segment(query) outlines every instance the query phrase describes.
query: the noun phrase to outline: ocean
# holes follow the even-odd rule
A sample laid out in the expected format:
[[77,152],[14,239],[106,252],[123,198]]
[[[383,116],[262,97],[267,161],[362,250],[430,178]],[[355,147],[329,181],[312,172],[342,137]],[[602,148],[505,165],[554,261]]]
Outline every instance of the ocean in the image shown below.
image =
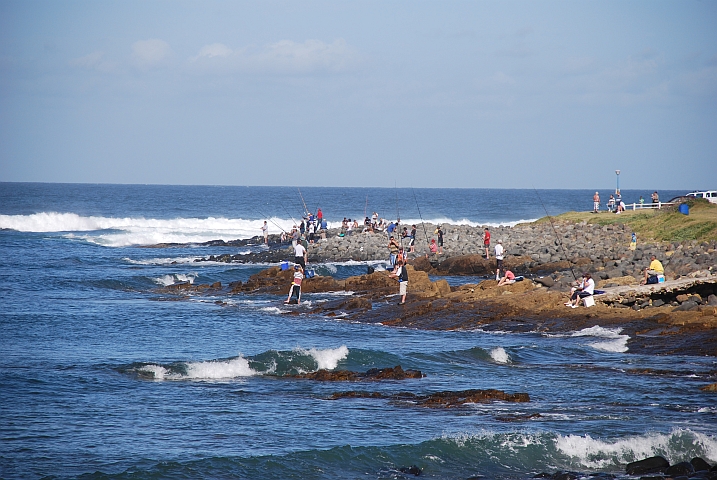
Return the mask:
[[[599,325],[565,334],[412,330],[304,314],[307,309],[345,293],[304,295],[307,305],[296,315],[288,315],[282,299],[267,294],[195,295],[180,300],[157,289],[178,281],[201,283],[244,281],[268,265],[193,262],[210,254],[251,252],[263,246],[144,248],[159,243],[186,243],[254,237],[268,218],[271,234],[291,226],[305,210],[321,208],[331,224],[377,212],[388,220],[479,225],[509,225],[571,210],[592,210],[592,191],[566,190],[413,189],[409,188],[237,187],[0,183],[0,304],[0,478],[109,479],[415,478],[401,469],[420,467],[422,477],[448,479],[482,478],[523,479],[544,471],[608,472],[622,477],[626,463],[659,453],[675,463],[698,456],[717,464],[717,400],[698,387],[714,381],[717,358],[631,354],[626,334]],[[530,394],[531,402],[473,404],[454,409],[435,409],[379,398],[329,399],[333,393],[354,390],[386,393],[411,392],[419,394],[463,389],[493,389]],[[423,371],[425,378],[400,381],[324,383],[283,377],[322,368],[360,371],[395,366]],[[367,271],[359,261],[316,265],[317,272],[343,278]],[[622,191],[629,204],[652,191]],[[687,192],[659,192],[663,201]],[[651,368],[651,375],[630,373]]]

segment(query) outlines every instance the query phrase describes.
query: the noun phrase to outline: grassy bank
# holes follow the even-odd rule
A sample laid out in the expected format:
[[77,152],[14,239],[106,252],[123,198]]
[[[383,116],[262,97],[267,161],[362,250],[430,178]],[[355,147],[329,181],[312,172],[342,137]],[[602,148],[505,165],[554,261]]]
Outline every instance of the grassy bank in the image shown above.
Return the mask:
[[[597,213],[587,212],[569,212],[553,217],[554,221],[585,222],[593,224],[605,225],[614,224],[625,224],[643,240],[672,241],[680,241],[689,240],[706,241],[717,240],[717,205],[701,199],[694,199],[687,202],[690,208],[689,215],[684,215],[679,212],[676,207],[666,207],[661,210],[628,210],[618,215],[606,212]],[[548,217],[540,218],[536,223],[548,222]]]

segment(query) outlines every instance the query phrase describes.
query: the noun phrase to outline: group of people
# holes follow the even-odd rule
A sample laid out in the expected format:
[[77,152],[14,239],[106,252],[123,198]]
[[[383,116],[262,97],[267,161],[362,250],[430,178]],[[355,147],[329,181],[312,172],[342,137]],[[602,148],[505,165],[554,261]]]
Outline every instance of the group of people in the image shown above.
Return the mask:
[[[609,198],[606,204],[606,207],[609,212],[618,214],[625,211],[625,204],[622,198],[620,190],[616,190],[615,194],[610,194]],[[593,197],[593,213],[598,213],[600,210],[600,197],[599,192],[596,191]],[[651,200],[653,204],[659,204],[659,196],[656,190],[651,196]],[[640,195],[639,202],[640,205],[644,205],[644,197]]]

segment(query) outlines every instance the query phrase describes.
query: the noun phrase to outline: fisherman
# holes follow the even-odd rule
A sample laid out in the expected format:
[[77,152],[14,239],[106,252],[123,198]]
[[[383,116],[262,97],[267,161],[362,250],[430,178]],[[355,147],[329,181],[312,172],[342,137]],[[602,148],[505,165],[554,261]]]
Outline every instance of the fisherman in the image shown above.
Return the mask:
[[644,280],[640,283],[643,285],[648,284],[649,278],[652,277],[656,277],[659,275],[664,275],[664,268],[661,262],[657,260],[654,254],[650,256],[651,261],[648,267],[645,271],[644,276]]
[[505,276],[502,277],[499,282],[497,286],[501,286],[510,284],[515,283],[516,279],[514,278],[516,278],[513,272],[509,270],[505,270]]
[[401,295],[401,302],[398,303],[398,305],[404,305],[405,303],[407,289],[408,279],[408,275],[407,268],[401,260],[397,260],[397,269],[395,273],[390,273],[389,276],[393,278],[397,278],[399,282],[399,295]]
[[571,289],[571,298],[569,302],[565,303],[566,306],[573,308],[578,308],[580,301],[586,297],[591,296],[594,294],[595,283],[591,276],[590,272],[584,272],[582,280],[579,286]]
[[498,240],[496,245],[494,249],[497,262],[496,276],[496,280],[500,280],[500,272],[503,266],[504,250],[501,240]]
[[322,226],[323,218],[323,214],[321,208],[318,208],[317,215],[317,221],[319,226],[320,224],[321,228],[326,228]]
[[268,225],[266,220],[265,219],[263,226],[261,227],[262,235],[263,233],[264,243],[266,245],[268,245]]
[[301,292],[301,284],[304,277],[303,272],[303,268],[297,263],[294,267],[294,273],[292,283],[290,287],[289,292],[287,299],[284,303],[287,304],[300,304]]
[[415,223],[412,227],[410,234],[409,251],[409,253],[414,253],[415,251],[415,241],[417,229]]
[[392,268],[395,266],[400,247],[399,243],[395,240],[394,236],[390,236],[388,247],[390,251],[390,264]]
[[484,230],[483,241],[485,249],[486,260],[487,259],[489,259],[490,238],[490,233],[488,228],[487,226]]
[[295,263],[300,265],[303,270],[306,266],[306,262],[308,254],[306,249],[303,244],[299,240],[294,247],[295,255]]
[[441,228],[440,226],[439,226],[436,231],[437,236],[438,240],[437,242],[439,251],[438,252],[439,254],[443,254],[443,244],[444,238],[443,240],[444,233]]

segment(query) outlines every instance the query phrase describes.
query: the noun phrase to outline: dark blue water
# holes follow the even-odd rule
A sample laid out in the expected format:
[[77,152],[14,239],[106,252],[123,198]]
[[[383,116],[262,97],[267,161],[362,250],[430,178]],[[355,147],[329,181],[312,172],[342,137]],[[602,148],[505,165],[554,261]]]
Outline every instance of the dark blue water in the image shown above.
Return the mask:
[[[179,300],[156,289],[181,279],[204,283],[244,280],[266,266],[193,263],[193,259],[217,251],[206,248],[146,249],[141,244],[256,234],[264,216],[288,222],[304,208],[298,192],[293,188],[11,184],[0,184],[0,257],[0,333],[0,478],[406,478],[398,468],[417,464],[428,478],[527,478],[540,471],[570,470],[623,472],[626,462],[659,453],[676,462],[698,456],[717,463],[717,401],[701,390],[717,363],[712,357],[635,355],[625,350],[627,336],[599,326],[564,336],[488,333],[480,331],[429,332],[356,323],[310,315],[286,316],[280,299],[270,295],[192,296]],[[542,208],[533,190],[397,190],[400,217],[496,224],[540,217]],[[531,394],[531,403],[494,403],[451,410],[432,410],[380,399],[328,400],[333,392],[352,390],[425,393],[486,387]],[[310,210],[320,206],[331,221],[376,210],[389,219],[396,215],[395,189],[314,189],[300,190]],[[322,383],[281,378],[283,374],[327,368],[358,370],[399,365],[424,371],[426,378],[399,382]],[[539,191],[551,215],[572,209],[591,210],[592,191]],[[317,267],[340,278],[366,271],[361,264],[328,264]],[[632,375],[626,371],[635,368],[669,369],[670,375]],[[336,294],[307,295],[302,312]],[[508,423],[507,417],[537,414],[541,417]],[[627,196],[652,192],[622,192]]]

